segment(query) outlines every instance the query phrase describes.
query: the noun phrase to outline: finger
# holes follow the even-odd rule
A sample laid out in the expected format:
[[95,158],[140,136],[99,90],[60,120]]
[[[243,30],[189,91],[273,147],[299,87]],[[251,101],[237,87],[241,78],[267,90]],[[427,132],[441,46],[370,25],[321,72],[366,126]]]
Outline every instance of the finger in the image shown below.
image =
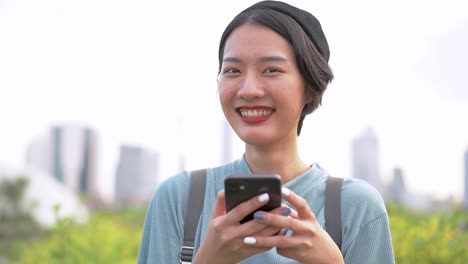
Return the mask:
[[290,208],[288,205],[284,204],[281,205],[281,206],[270,211],[268,212],[270,213],[278,215],[287,216],[293,214],[294,209]]
[[[256,232],[252,232],[251,235],[254,236],[267,236],[276,235],[280,234],[282,228],[279,228],[275,226],[269,226],[263,223],[264,227],[263,229]],[[291,214],[293,210],[286,205],[284,203],[282,206],[275,209],[269,212],[269,213],[277,215],[287,216]],[[259,211],[254,213],[254,219],[260,217],[260,219],[263,215],[261,211]],[[258,223],[260,221],[253,221]]]
[[228,214],[232,216],[232,217],[228,218],[234,223],[239,223],[242,219],[256,210],[265,204],[269,201],[269,197],[268,193],[266,193],[256,196],[245,202],[241,203],[233,208]]
[[267,212],[259,212],[261,211],[254,213],[254,219],[255,217],[256,221],[264,224],[270,226],[275,227],[279,230],[283,228],[289,229],[295,231],[299,231],[303,230],[304,227],[305,229],[305,224],[301,220],[287,216],[285,216],[274,214]]
[[[247,236],[271,236],[280,234],[281,230],[282,229],[274,226],[270,226],[262,223],[260,224],[263,224],[263,228],[262,229],[255,232],[250,232],[252,233],[247,234]],[[256,221],[255,221],[251,221],[253,222],[260,223]]]
[[297,219],[298,217],[299,219],[299,214],[298,213],[295,209],[291,208],[289,209],[291,209],[291,213],[288,215],[290,216]]
[[[260,247],[253,247],[249,245],[244,243],[242,248],[242,252],[240,254],[244,256],[243,258],[245,258],[261,253],[266,251],[271,250],[271,246],[270,248]],[[242,243],[244,242],[242,241],[241,241]]]
[[212,218],[213,218],[224,215],[226,214],[225,199],[225,194],[224,190],[222,190],[218,192],[215,202],[214,208],[212,212]]
[[245,237],[243,241],[245,245],[246,245],[257,248],[257,247],[264,248],[272,248],[274,247],[287,249],[290,248],[298,248],[302,242],[301,242],[299,238],[288,236],[257,236],[255,237],[251,236],[249,237]]
[[298,214],[297,218],[306,219],[314,219],[315,221],[315,216],[311,210],[306,200],[296,194],[290,190],[284,187],[282,189],[282,197],[286,200],[293,206],[297,209],[297,214]]
[[[296,210],[288,205],[286,204],[282,204],[280,208],[280,215],[282,215],[286,216],[286,215],[296,218],[298,218],[298,214]],[[290,210],[289,214],[286,214],[285,208],[289,208]]]
[[[269,228],[266,223],[259,221],[248,221],[248,222],[238,225],[235,230],[236,234],[235,236],[241,238],[248,236],[258,235],[261,234],[266,235],[270,232],[272,232],[273,231],[269,231]],[[276,229],[277,233],[279,229],[275,227],[272,227],[272,229]]]
[[284,228],[283,227],[277,235],[282,236],[286,235],[286,232],[289,230],[285,228]]

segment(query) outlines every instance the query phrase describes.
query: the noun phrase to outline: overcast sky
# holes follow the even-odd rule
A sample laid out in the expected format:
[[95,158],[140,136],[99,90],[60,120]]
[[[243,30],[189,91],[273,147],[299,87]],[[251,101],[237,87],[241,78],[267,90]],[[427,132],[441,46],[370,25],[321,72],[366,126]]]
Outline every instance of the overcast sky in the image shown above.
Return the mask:
[[[218,42],[223,29],[234,16],[255,1],[133,1],[0,0],[0,162],[20,166],[24,161],[27,144],[44,133],[52,124],[75,123],[92,126],[100,136],[100,181],[102,192],[112,195],[114,173],[120,143],[138,144],[160,153],[163,162],[160,176],[165,179],[177,172],[173,160],[182,152],[186,155],[187,169],[219,165],[221,158],[220,134],[223,117],[216,94],[217,54]],[[434,1],[312,1],[289,1],[314,14],[321,22],[331,48],[330,64],[336,77],[325,93],[322,107],[306,119],[300,141],[301,152],[308,163],[318,162],[335,176],[351,177],[351,140],[370,126],[375,130],[380,143],[380,167],[384,179],[388,181],[394,166],[401,166],[410,190],[445,197],[451,194],[461,198],[463,179],[463,152],[468,146],[468,14],[465,1],[444,0]],[[235,157],[242,155],[242,143],[236,140]]]

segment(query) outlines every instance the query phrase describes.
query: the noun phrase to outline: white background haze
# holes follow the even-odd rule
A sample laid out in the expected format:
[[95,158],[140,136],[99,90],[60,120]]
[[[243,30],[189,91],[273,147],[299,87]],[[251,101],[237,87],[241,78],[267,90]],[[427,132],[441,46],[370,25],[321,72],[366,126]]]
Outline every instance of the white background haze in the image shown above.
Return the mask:
[[[119,145],[123,143],[137,144],[159,152],[163,162],[161,177],[166,178],[177,172],[174,167],[166,166],[182,152],[186,155],[187,169],[215,166],[221,162],[221,123],[224,118],[217,98],[216,85],[218,42],[224,28],[235,15],[255,1],[149,1],[143,0],[121,1],[0,0],[0,161],[19,167],[24,162],[27,145],[54,124],[75,123],[92,126],[99,133],[100,183],[101,192],[111,198]],[[383,178],[388,181],[394,166],[402,166],[409,190],[444,197],[451,195],[461,199],[463,179],[463,153],[468,146],[468,14],[466,1],[445,0],[433,1],[324,1],[289,1],[312,13],[320,20],[330,45],[331,54],[330,63],[336,78],[325,93],[322,107],[306,118],[300,141],[305,162],[318,162],[335,176],[351,177],[351,139],[370,126],[375,130],[380,143],[380,165]],[[242,154],[242,143],[236,140],[235,159]]]

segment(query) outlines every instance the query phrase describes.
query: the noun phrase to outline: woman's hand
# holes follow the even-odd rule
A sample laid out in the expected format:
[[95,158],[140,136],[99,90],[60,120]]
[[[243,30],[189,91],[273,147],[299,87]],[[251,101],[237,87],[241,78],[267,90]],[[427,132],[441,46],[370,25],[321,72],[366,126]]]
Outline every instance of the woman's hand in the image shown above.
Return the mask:
[[[277,227],[278,226],[267,225],[261,230],[251,235],[251,237],[263,236],[284,235],[286,231],[286,229]],[[293,209],[292,209],[287,205],[282,203],[281,207],[275,209],[269,212],[272,214],[275,214],[285,216],[297,217],[297,212]],[[262,220],[264,216],[263,212],[258,212],[254,213],[254,218]]]
[[287,189],[283,188],[283,198],[297,209],[297,217],[290,217],[278,215],[266,212],[261,212],[262,216],[257,217],[255,221],[279,228],[284,228],[292,231],[292,235],[276,236],[252,236],[244,239],[253,248],[267,248],[276,247],[278,254],[294,259],[302,263],[345,263],[339,249],[326,231],[322,229],[306,201],[301,197]]
[[269,199],[268,194],[263,194],[255,197],[245,202],[240,204],[227,213],[226,212],[224,191],[220,191],[217,196],[212,215],[205,238],[192,263],[235,263],[258,253],[271,249],[271,246],[259,246],[253,247],[244,243],[244,238],[256,234],[268,235],[276,233],[282,228],[270,228],[267,223],[255,220],[240,224],[240,221],[249,214],[267,203]]

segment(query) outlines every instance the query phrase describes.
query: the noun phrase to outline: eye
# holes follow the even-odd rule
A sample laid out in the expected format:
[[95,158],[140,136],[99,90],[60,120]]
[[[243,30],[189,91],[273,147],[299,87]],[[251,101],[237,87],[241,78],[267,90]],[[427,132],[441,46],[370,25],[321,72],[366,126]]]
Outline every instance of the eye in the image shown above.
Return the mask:
[[224,74],[233,74],[240,73],[240,71],[236,68],[228,68],[224,70],[223,73]]
[[265,69],[264,73],[275,73],[282,72],[278,69],[273,67],[269,67]]

